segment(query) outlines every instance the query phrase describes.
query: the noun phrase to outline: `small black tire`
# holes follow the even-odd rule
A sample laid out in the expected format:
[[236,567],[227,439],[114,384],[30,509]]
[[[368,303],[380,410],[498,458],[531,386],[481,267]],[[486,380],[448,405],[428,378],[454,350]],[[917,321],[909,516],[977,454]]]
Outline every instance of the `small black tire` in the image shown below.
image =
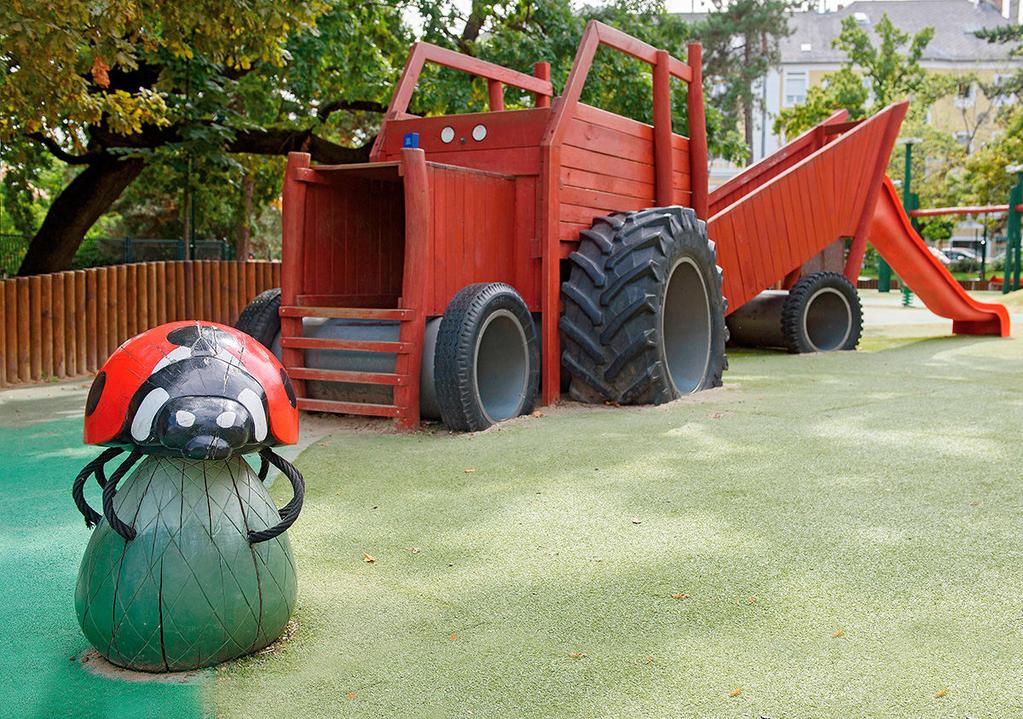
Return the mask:
[[279,313],[281,302],[281,288],[271,288],[260,293],[246,305],[235,324],[235,328],[248,334],[272,351],[272,347],[280,332],[281,325]]
[[531,412],[537,396],[540,363],[538,342],[534,323],[526,303],[512,287],[503,283],[477,283],[462,288],[449,303],[439,326],[434,359],[434,375],[438,406],[445,425],[453,431],[480,431],[500,421]]
[[855,350],[862,332],[862,308],[856,288],[844,275],[834,272],[815,272],[803,277],[791,288],[782,308],[781,324],[786,349],[791,353],[804,353]]
[[699,390],[720,386],[727,363],[725,352],[727,333],[724,317],[728,306],[722,294],[722,269],[716,265],[716,247],[707,237],[706,224],[690,209],[675,206],[595,218],[592,228],[581,232],[578,250],[570,254],[570,278],[561,285],[565,309],[559,321],[563,348],[562,363],[571,375],[570,396],[587,403],[660,404]]

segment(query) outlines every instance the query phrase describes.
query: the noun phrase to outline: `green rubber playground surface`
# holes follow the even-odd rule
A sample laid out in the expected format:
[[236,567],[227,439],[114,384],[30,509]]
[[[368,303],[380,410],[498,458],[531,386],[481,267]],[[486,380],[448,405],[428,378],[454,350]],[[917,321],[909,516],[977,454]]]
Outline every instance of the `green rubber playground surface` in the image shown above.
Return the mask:
[[88,648],[75,622],[72,589],[88,535],[68,495],[73,474],[95,452],[81,448],[78,415],[25,425],[32,411],[24,407],[16,420],[2,403],[0,489],[7,517],[0,530],[0,625],[6,706],[15,716],[420,717],[1006,717],[1023,715],[1023,619],[1021,509],[1022,341],[948,337],[949,325],[921,309],[898,307],[899,294],[864,293],[869,313],[863,351],[838,355],[794,356],[763,352],[732,353],[726,388],[658,408],[561,407],[478,435],[398,435],[365,428],[336,430],[303,452],[297,462],[307,479],[306,509],[290,534],[299,570],[298,631],[273,653],[194,675],[182,684],[127,681],[95,674],[76,660]]

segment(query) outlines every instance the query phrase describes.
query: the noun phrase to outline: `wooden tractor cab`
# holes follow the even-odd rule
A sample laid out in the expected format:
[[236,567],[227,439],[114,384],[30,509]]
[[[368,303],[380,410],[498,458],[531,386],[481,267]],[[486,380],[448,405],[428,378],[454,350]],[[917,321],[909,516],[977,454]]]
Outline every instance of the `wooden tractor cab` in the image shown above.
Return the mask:
[[[721,273],[706,232],[708,163],[698,43],[688,45],[688,63],[599,22],[588,23],[562,96],[554,98],[547,63],[538,63],[532,76],[425,43],[414,44],[367,164],[311,166],[308,154],[290,153],[283,195],[283,261],[281,289],[260,295],[244,312],[238,324],[279,353],[295,385],[300,409],[394,417],[403,428],[417,428],[421,417],[439,417],[453,430],[479,430],[556,400],[565,384],[572,397],[585,402],[659,403],[721,383],[726,335]],[[653,74],[653,127],[579,102],[584,83],[600,44],[650,64]],[[413,116],[406,111],[420,72],[428,61],[488,80],[490,112],[430,117]],[[688,83],[689,139],[671,131],[671,78]],[[505,84],[533,94],[534,108],[505,111],[503,97]]]

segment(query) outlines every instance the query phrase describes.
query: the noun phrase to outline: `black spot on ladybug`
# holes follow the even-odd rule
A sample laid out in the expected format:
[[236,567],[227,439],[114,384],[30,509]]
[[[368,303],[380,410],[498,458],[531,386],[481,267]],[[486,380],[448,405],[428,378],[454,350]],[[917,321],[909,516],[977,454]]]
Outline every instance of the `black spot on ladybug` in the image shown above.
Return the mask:
[[197,324],[190,324],[171,331],[167,336],[167,340],[173,344],[191,348],[194,354],[216,354],[220,345],[237,346],[236,340],[228,333],[213,326]]
[[94,412],[100,400],[105,384],[107,375],[105,371],[100,371],[95,378],[91,386],[87,399],[85,411],[85,416],[88,417]]
[[286,394],[291,405],[294,409],[296,406],[296,396],[290,379],[285,370],[281,367],[280,372],[281,378]]

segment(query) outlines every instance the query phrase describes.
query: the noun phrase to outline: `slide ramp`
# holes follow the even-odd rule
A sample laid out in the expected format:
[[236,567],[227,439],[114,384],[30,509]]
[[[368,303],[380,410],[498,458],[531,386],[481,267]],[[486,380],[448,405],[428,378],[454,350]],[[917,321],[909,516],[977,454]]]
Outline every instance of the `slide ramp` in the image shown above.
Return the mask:
[[[859,123],[845,123],[838,113],[715,190],[709,197],[708,237],[717,244],[719,264],[724,268],[724,291],[732,312],[760,293],[775,286],[828,246],[842,238],[855,238],[850,256],[863,253],[868,227],[896,137],[908,104],[902,101]],[[850,263],[859,267],[854,256]]]
[[891,179],[885,175],[869,229],[869,240],[898,275],[934,314],[953,320],[954,334],[1009,336],[1010,322],[1007,309],[1002,305],[979,302],[970,297],[944,266],[930,251],[923,239],[917,234],[904,210]]

